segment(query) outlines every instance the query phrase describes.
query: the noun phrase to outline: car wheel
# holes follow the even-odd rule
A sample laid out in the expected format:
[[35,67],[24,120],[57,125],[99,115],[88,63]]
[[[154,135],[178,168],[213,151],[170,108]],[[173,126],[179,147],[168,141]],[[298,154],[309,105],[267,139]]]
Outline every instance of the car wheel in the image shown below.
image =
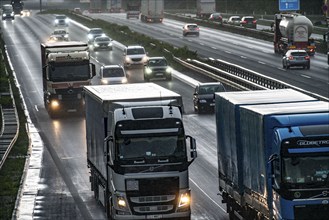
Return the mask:
[[310,69],[310,65],[311,64],[307,65],[307,69]]

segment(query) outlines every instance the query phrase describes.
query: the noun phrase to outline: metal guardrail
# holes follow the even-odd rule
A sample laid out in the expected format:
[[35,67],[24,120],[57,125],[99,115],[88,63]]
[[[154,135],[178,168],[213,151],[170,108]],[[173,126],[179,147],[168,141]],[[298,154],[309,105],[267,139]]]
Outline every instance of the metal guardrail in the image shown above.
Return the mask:
[[175,57],[175,60],[185,66],[208,76],[216,80],[218,80],[228,85],[232,88],[243,90],[251,90],[274,89],[284,89],[289,88],[294,89],[308,95],[323,101],[329,101],[329,98],[319,95],[289,84],[273,78],[263,75],[259,73],[231,63],[218,59],[209,59],[205,62],[207,63],[192,59],[194,60],[187,59],[185,62]]

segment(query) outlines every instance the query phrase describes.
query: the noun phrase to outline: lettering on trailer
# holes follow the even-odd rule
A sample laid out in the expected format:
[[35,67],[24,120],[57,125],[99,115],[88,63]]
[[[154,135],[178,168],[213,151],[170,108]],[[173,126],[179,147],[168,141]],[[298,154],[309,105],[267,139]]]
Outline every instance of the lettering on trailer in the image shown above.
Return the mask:
[[300,1],[298,0],[279,0],[279,11],[295,11],[300,10]]
[[316,140],[312,141],[306,140],[299,140],[298,142],[297,140],[297,145],[302,146],[308,146],[312,145],[314,146],[329,145],[329,140]]
[[57,56],[55,57],[57,62],[62,62],[67,61],[65,62],[71,61],[69,62],[84,60],[82,59],[86,59],[85,57],[77,56],[72,56],[69,54],[66,56]]

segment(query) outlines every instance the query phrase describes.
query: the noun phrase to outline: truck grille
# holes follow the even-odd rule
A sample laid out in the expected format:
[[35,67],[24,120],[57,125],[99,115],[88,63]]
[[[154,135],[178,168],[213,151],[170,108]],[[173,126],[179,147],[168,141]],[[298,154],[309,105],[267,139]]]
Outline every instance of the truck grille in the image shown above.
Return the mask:
[[139,62],[143,59],[141,58],[132,58],[131,60],[134,62]]
[[[138,215],[166,213],[174,213],[177,205],[177,200],[179,189],[179,177],[171,177],[169,178],[143,179],[126,180],[127,198],[131,208],[134,215]],[[127,187],[127,181],[134,181],[138,185],[134,189]]]
[[312,219],[321,220],[327,220],[328,218],[329,208],[329,204],[318,204],[314,205],[308,205],[296,206],[294,207],[294,211],[295,219],[298,220],[308,220]]

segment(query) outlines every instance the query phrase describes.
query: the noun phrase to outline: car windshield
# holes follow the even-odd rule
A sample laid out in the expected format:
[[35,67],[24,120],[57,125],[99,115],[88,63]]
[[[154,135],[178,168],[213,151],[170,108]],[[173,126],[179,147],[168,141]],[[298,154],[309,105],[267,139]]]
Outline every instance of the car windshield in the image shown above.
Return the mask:
[[124,77],[124,72],[122,68],[104,68],[103,71],[103,76],[104,78],[111,77]]
[[135,48],[131,49],[127,49],[127,55],[134,55],[141,54],[145,54],[145,52],[143,48]]
[[188,25],[187,27],[190,29],[195,29],[199,26],[195,25]]
[[150,59],[148,64],[150,65],[148,66],[167,66],[167,63],[165,59]]
[[54,35],[59,34],[57,35],[66,34],[66,31],[64,30],[56,30],[58,31],[54,31]]
[[305,52],[292,52],[291,55],[294,56],[307,56],[307,53]]
[[216,92],[224,92],[225,90],[223,86],[221,85],[203,85],[205,86],[200,86],[199,90],[199,94],[212,94]]
[[101,34],[104,32],[100,29],[95,29],[97,30],[91,30],[90,33],[93,34]]
[[106,37],[100,37],[102,38],[99,37],[95,39],[95,41],[102,42],[106,41],[110,41],[110,38]]
[[56,16],[56,19],[62,19],[60,20],[65,19],[66,19],[66,16]]
[[244,18],[245,21],[251,22],[255,19],[254,18],[248,17],[249,18]]

